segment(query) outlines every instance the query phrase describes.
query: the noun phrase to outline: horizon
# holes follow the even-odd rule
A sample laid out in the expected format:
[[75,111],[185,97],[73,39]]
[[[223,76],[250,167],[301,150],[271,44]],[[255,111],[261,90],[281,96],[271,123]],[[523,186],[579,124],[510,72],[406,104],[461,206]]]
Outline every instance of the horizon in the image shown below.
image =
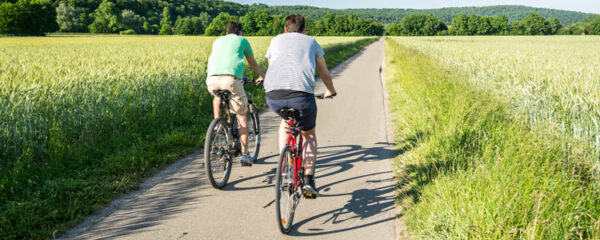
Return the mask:
[[[375,2],[371,1],[368,4],[363,1],[341,0],[318,1],[294,0],[281,1],[275,0],[229,0],[237,3],[250,5],[253,4],[265,4],[269,6],[306,6],[322,8],[327,8],[340,10],[347,9],[417,9],[421,10],[430,9],[450,8],[473,7],[508,6],[518,6],[579,12],[589,14],[600,14],[600,4],[594,4],[590,1],[582,0],[573,0],[568,3],[554,0],[542,2],[529,0],[511,0],[507,1],[489,0],[483,0],[481,4],[475,4],[471,1],[465,0],[454,1],[452,5],[440,0],[427,0],[424,2],[415,2],[403,0],[399,1],[389,0],[380,0]],[[344,6],[343,8],[336,6]]]

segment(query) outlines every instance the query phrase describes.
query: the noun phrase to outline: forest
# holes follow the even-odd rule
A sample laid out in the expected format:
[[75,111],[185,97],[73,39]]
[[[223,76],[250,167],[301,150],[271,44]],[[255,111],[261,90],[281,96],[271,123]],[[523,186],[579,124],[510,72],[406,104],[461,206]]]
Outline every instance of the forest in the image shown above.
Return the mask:
[[396,35],[517,35],[562,34],[568,35],[595,34],[600,33],[600,18],[596,15],[570,11],[534,8],[521,6],[504,6],[449,8],[423,10],[407,9],[350,9],[338,10],[305,6],[269,6],[262,4],[244,5],[232,2],[211,0],[179,0],[171,1],[147,0],[141,1],[130,0],[0,0],[0,34],[13,35],[42,35],[53,32],[97,33],[181,35],[224,35],[224,25],[229,21],[239,21],[243,23],[246,35],[259,36],[274,35],[283,32],[283,22],[286,15],[297,13],[307,17],[308,34],[319,36],[359,36]]

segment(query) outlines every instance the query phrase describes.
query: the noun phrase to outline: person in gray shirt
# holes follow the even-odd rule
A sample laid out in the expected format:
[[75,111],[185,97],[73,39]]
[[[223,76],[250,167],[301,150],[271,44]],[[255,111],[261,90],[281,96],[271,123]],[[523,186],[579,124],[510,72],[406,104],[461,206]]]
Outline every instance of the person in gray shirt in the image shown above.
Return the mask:
[[[272,111],[278,114],[280,109],[287,108],[293,108],[299,111],[299,120],[302,125],[303,147],[303,158],[305,162],[305,185],[303,191],[308,196],[319,196],[313,178],[317,151],[317,142],[315,128],[316,124],[317,108],[314,95],[315,80],[314,75],[316,69],[319,73],[323,82],[327,89],[324,95],[325,99],[337,95],[324,58],[324,51],[313,37],[306,35],[305,20],[302,15],[291,15],[285,18],[285,33],[274,37],[271,41],[266,54],[269,66],[264,81],[267,103]],[[279,132],[279,148],[283,149],[286,143],[287,137],[285,120],[282,119]]]

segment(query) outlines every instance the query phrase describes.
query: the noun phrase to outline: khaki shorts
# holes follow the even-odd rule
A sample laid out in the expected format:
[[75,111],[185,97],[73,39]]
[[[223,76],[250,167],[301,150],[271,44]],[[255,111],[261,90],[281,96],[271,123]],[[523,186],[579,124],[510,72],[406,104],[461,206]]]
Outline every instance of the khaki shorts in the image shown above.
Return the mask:
[[214,96],[213,90],[227,90],[231,92],[231,97],[230,101],[231,111],[236,114],[246,114],[248,102],[246,94],[243,85],[242,80],[237,79],[233,76],[225,75],[219,76],[208,76],[206,82],[208,91]]

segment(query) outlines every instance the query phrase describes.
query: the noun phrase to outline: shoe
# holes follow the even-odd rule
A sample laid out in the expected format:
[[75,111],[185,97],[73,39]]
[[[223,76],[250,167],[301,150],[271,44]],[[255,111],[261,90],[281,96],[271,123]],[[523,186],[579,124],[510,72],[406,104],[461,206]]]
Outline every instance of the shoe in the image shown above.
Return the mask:
[[246,165],[248,166],[252,166],[252,159],[249,154],[250,153],[243,153],[241,157],[241,162]]
[[309,176],[305,176],[304,181],[307,184],[304,184],[302,190],[305,197],[305,198],[314,199],[318,197],[319,196],[316,186],[315,188],[315,183],[314,179],[312,175],[307,175]]

